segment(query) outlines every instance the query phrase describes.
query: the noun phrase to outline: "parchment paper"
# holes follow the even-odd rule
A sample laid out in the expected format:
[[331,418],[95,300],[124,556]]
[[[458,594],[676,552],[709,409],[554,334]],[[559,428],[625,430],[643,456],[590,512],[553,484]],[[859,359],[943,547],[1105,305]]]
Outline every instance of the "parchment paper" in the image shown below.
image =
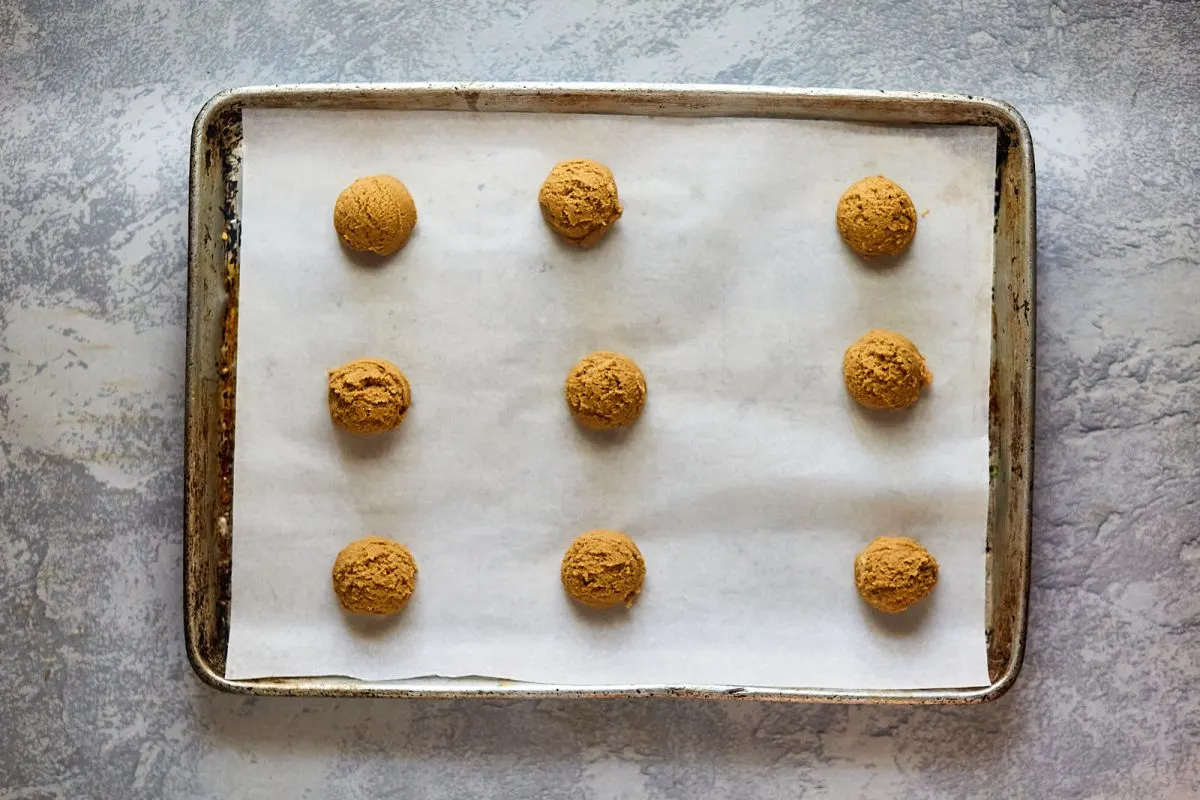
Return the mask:
[[[958,687],[987,684],[984,625],[985,538],[988,474],[987,411],[995,137],[992,128],[883,127],[800,121],[495,114],[246,110],[233,528],[233,576],[228,678],[340,674],[368,679],[469,675],[572,684],[681,683],[862,688]],[[584,253],[559,244],[540,219],[535,194],[553,162],[569,157],[595,157],[615,170],[626,215],[598,248]],[[936,376],[933,388],[909,414],[879,415],[857,409],[842,386],[841,359],[847,345],[872,326],[899,330],[918,343]],[[418,589],[407,610],[383,623],[344,616],[331,590],[330,567],[341,546],[368,533],[407,542],[420,565]],[[559,561],[572,537],[597,526],[625,530],[637,540],[649,567],[645,590],[631,612],[589,613],[567,601],[559,583]],[[866,266],[844,249],[833,221],[836,200],[851,181],[882,172],[907,187],[923,217],[915,244],[898,265]],[[417,234],[399,255],[381,264],[341,249],[330,224],[334,198],[357,176],[390,172],[406,182],[420,207]],[[625,436],[588,435],[572,424],[561,394],[568,367],[594,349],[614,349],[636,358],[648,377],[649,401],[642,419]],[[325,397],[327,369],[359,357],[386,357],[411,379],[415,402],[399,432],[366,440],[338,433],[329,421]],[[874,613],[856,597],[852,563],[857,550],[881,533],[916,536],[940,559],[941,581],[930,599],[899,617]]]

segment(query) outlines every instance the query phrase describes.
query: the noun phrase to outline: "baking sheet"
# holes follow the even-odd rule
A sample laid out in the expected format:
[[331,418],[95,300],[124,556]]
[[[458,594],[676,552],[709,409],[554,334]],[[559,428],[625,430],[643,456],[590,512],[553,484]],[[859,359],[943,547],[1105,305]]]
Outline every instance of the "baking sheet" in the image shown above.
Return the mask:
[[[568,684],[678,683],[886,689],[985,685],[984,560],[987,496],[987,408],[995,139],[994,128],[894,128],[800,121],[247,109],[245,120],[231,627],[226,677],[340,674],[370,679],[469,674]],[[880,417],[857,410],[841,388],[840,354],[852,339],[875,325],[903,331],[919,342],[936,376],[933,391],[907,416]],[[905,185],[926,217],[909,256],[891,269],[865,267],[844,251],[831,220],[837,196],[851,180],[881,171]],[[540,222],[535,191],[554,160],[582,156],[602,159],[616,172],[626,212],[614,233],[596,250],[579,252],[558,244]],[[417,596],[403,614],[382,624],[343,616],[329,588],[329,567],[340,546],[370,532],[408,542],[421,567]],[[649,563],[646,589],[633,611],[594,615],[566,602],[558,582],[558,560],[573,535],[592,527],[622,527],[637,539]],[[342,251],[329,224],[333,198],[353,177],[389,171],[406,181],[420,206],[419,232],[400,255],[383,265],[367,265]],[[573,361],[597,347],[627,351],[646,371],[651,395],[643,420],[624,437],[589,436],[574,427],[561,400],[561,381]],[[324,403],[325,369],[364,355],[393,359],[413,381],[414,407],[396,436],[362,441],[332,430]],[[853,553],[879,533],[905,533],[925,541],[942,563],[941,583],[929,600],[899,618],[879,615],[860,604],[851,581]]]

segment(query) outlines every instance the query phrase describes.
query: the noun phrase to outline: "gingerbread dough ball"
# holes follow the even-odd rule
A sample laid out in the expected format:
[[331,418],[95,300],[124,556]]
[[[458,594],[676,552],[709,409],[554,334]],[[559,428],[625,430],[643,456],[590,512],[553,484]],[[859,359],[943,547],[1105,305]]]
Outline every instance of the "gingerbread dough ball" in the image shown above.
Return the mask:
[[619,218],[623,210],[618,199],[617,187],[612,172],[604,165],[594,161],[580,159],[561,162],[555,165],[539,191],[539,203],[546,222],[570,244],[583,248],[589,248],[596,244]]
[[851,186],[841,197],[837,206],[836,219],[841,236],[850,248],[860,255],[867,257],[900,255],[910,246],[917,229],[917,216],[913,202],[903,188],[883,176],[867,177]]
[[631,607],[643,585],[645,574],[645,565],[641,552],[631,538],[621,532],[609,530],[594,530],[583,534],[573,541],[563,558],[561,568],[561,578],[564,588],[573,598],[592,608],[606,608],[621,603]]
[[567,404],[575,418],[586,427],[598,430],[617,428],[633,424],[642,412],[647,394],[646,380],[640,368],[626,356],[606,351],[597,351],[575,364],[564,383]]
[[863,406],[874,409],[904,409],[917,401],[923,388],[932,382],[932,374],[927,367],[924,358],[912,342],[900,334],[885,330],[877,329],[870,331],[848,348],[844,354],[843,369],[846,387],[854,399]]
[[408,240],[417,222],[417,212],[413,198],[403,183],[390,175],[376,175],[357,179],[338,196],[334,210],[334,227],[342,242],[349,248],[356,251],[364,251],[386,256],[400,249]]
[[927,596],[937,583],[939,566],[933,556],[918,542],[908,537],[884,537],[875,538],[855,559],[855,582],[860,595],[870,606],[887,613],[898,613]]
[[417,572],[417,566],[410,551],[403,545],[381,536],[369,536],[350,543],[337,555],[332,572],[333,588],[342,607],[349,611],[362,614],[385,615],[399,610],[408,602],[414,591]]
[[380,359],[360,359],[329,371],[328,384],[328,404],[332,421],[345,430],[358,434],[373,434],[389,431],[399,426],[411,403],[411,391],[409,382],[400,369],[390,362]]

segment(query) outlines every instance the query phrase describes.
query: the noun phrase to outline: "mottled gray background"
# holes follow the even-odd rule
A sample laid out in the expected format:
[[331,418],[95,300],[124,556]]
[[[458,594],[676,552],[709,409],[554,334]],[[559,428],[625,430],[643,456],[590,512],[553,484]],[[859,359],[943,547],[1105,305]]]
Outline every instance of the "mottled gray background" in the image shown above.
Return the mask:
[[[1182,2],[923,0],[919,2],[607,2],[274,0],[246,3],[0,1],[0,526],[0,798],[163,797],[794,797],[799,796],[1200,797],[1200,465],[1194,410],[1200,397],[1200,5]],[[653,702],[453,702],[251,700],[217,694],[193,678],[184,656],[180,601],[187,134],[203,100],[224,87],[271,82],[428,79],[714,81],[839,87],[953,90],[1007,98],[1028,118],[1037,146],[1040,230],[1037,436],[1032,627],[1024,674],[1011,694],[991,706],[923,710]]]

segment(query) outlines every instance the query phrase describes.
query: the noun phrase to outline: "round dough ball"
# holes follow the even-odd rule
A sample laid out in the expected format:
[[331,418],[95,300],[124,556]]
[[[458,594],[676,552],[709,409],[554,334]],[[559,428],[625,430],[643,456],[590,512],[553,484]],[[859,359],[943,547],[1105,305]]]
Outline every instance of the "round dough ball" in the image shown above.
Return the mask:
[[544,182],[539,193],[539,203],[545,221],[570,244],[583,248],[589,248],[596,244],[620,217],[623,210],[619,202],[617,188],[612,172],[604,165],[591,160],[579,159],[564,161],[556,164]]
[[410,551],[404,545],[380,536],[369,536],[352,542],[338,553],[332,571],[333,588],[342,607],[354,613],[384,615],[397,611],[406,605],[414,591],[417,572],[417,566]]
[[332,421],[345,430],[358,434],[373,434],[389,431],[399,426],[411,404],[411,389],[407,378],[393,363],[380,359],[359,359],[329,371],[328,382],[328,404]]
[[357,179],[338,196],[334,210],[334,227],[342,242],[352,250],[369,252],[385,256],[396,252],[407,242],[417,222],[417,211],[413,198],[403,183],[390,175],[375,175]]
[[633,424],[642,412],[647,397],[647,384],[641,369],[628,357],[613,352],[597,351],[584,358],[571,369],[565,382],[565,394],[568,407],[579,422],[588,428],[599,430],[623,427]]
[[917,229],[917,215],[912,200],[902,187],[882,175],[865,178],[847,189],[838,202],[836,216],[837,225],[842,237],[849,247],[861,256],[870,257],[900,255],[910,246]]
[[621,532],[610,530],[593,530],[581,535],[573,541],[563,557],[561,568],[561,579],[564,587],[571,596],[585,605],[595,608],[606,608],[622,603],[631,607],[643,585],[645,574],[645,565],[641,552],[631,538]]
[[844,380],[848,391],[860,405],[873,409],[901,409],[909,407],[917,401],[923,388],[932,382],[933,377],[922,355],[911,341],[898,333],[876,328],[868,332],[846,350],[843,363]]
[[937,583],[939,566],[935,558],[921,545],[911,538],[882,536],[872,541],[855,559],[855,580],[858,591],[863,600],[876,609],[888,613],[899,613],[927,596]]

